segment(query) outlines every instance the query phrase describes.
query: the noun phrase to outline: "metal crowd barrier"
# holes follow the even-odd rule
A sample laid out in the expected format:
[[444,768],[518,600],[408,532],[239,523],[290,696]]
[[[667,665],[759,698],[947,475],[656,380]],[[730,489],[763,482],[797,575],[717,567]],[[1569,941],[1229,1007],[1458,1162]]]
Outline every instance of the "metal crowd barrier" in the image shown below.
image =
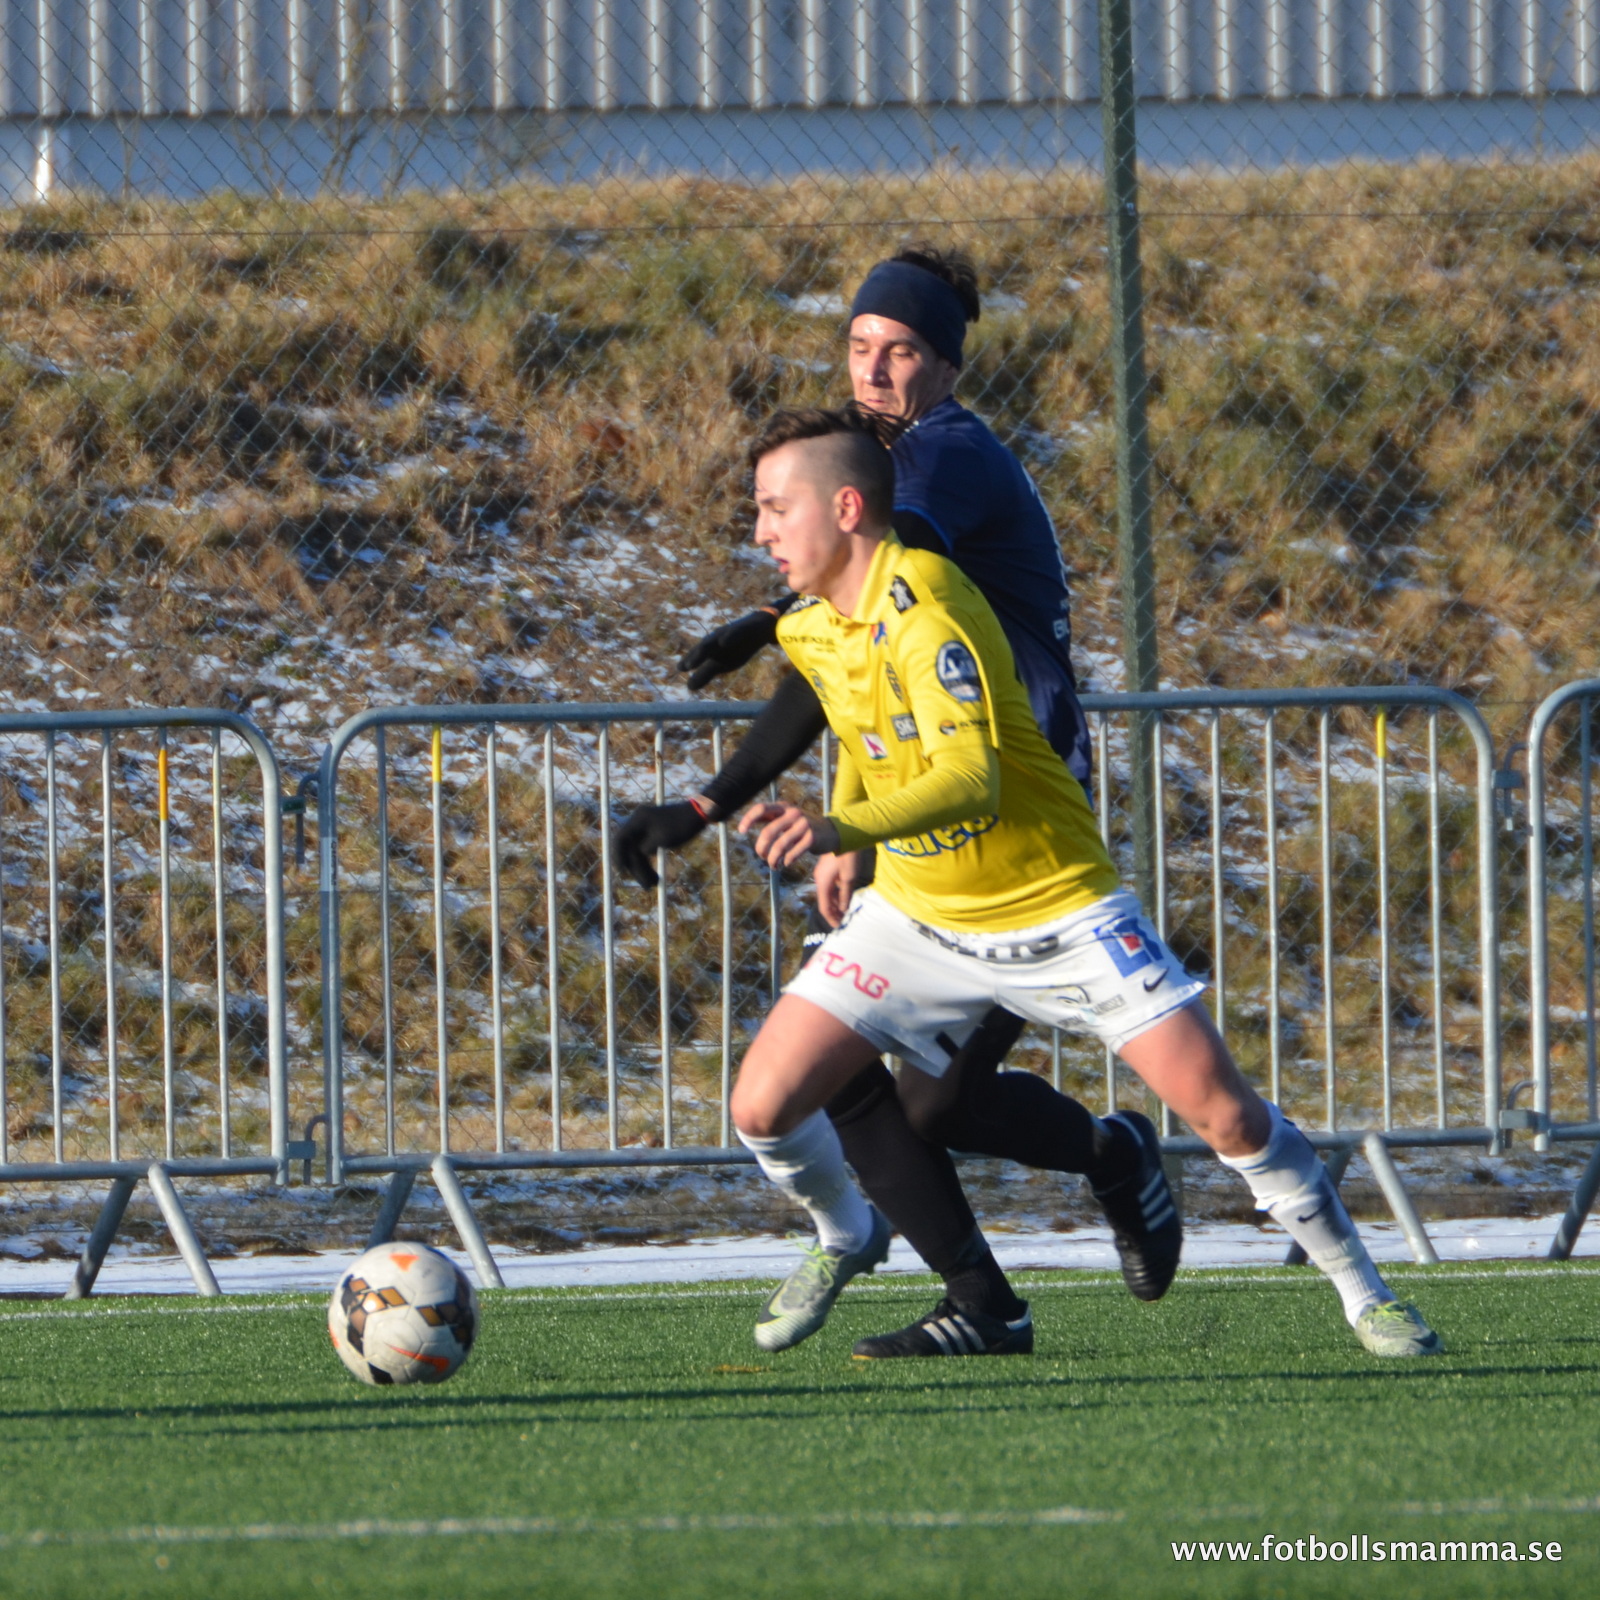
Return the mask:
[[[633,804],[672,797],[721,762],[726,726],[754,714],[752,704],[400,707],[367,711],[343,725],[325,752],[318,783],[328,1181],[394,1173],[373,1238],[390,1237],[418,1171],[431,1170],[471,1252],[493,1269],[456,1177],[457,1171],[743,1163],[726,1112],[739,1030],[753,1028],[779,982],[786,928],[777,881],[716,829],[713,866],[675,863],[651,897],[614,880],[612,819]],[[1359,1144],[1422,1252],[1431,1252],[1386,1152],[1392,1145],[1503,1145],[1494,757],[1487,728],[1471,704],[1443,690],[1376,688],[1086,696],[1097,745],[1096,800],[1104,834],[1116,850],[1127,832],[1117,801],[1128,770],[1128,721],[1139,713],[1156,752],[1159,865],[1153,914],[1164,931],[1206,935],[1216,1011],[1224,1027],[1254,1028],[1264,1086],[1296,1111],[1340,1168]],[[1471,945],[1452,942],[1443,841],[1449,825],[1473,834],[1476,886]],[[1392,881],[1391,821],[1403,803],[1422,837],[1407,870],[1421,889],[1403,906]],[[1448,978],[1470,973],[1481,1003],[1465,1023],[1448,1005]],[[1395,1038],[1401,982],[1430,991],[1406,1022],[1423,1046]],[[1073,1046],[1057,1035],[1039,1045],[1058,1084]],[[1343,1017],[1357,991],[1376,995],[1376,1017],[1358,1028]],[[1286,977],[1300,984],[1304,1023],[1285,1014]],[[1292,1056],[1285,1041],[1315,1030],[1315,1056]],[[1104,1103],[1118,1103],[1118,1068],[1105,1062]],[[1258,908],[1261,926],[1237,927],[1241,898]],[[1172,1154],[1201,1152],[1193,1137],[1169,1137]],[[699,996],[682,993],[701,969],[715,969]],[[371,743],[370,768],[350,757],[359,742]],[[699,761],[681,761],[689,738],[700,739]],[[522,825],[507,824],[509,782]]]
[[[292,1146],[288,1137],[280,781],[274,750],[250,720],[217,710],[135,710],[0,715],[0,912],[7,958],[0,962],[0,1183],[111,1180],[111,1188],[78,1266],[69,1298],[89,1294],[138,1181],[147,1182],[202,1294],[219,1292],[171,1179],[259,1174],[287,1183]],[[260,798],[241,811],[230,768],[242,756],[254,770]],[[172,738],[185,729],[205,734],[199,743]]]
[[[389,1175],[373,1240],[392,1236],[418,1173],[429,1172],[486,1282],[500,1277],[460,1184],[459,1172],[745,1163],[726,1110],[737,1057],[799,951],[794,895],[722,826],[673,861],[653,894],[617,881],[612,862],[613,822],[635,804],[678,796],[723,761],[729,729],[759,709],[748,702],[424,707],[374,709],[346,722],[324,752],[317,783],[326,1182]],[[1096,752],[1095,804],[1106,842],[1127,863],[1129,823],[1121,804],[1140,737],[1155,773],[1155,921],[1211,979],[1213,1007],[1248,1072],[1308,1127],[1336,1175],[1363,1152],[1420,1260],[1434,1255],[1388,1152],[1398,1145],[1502,1146],[1512,1129],[1551,1141],[1599,1138],[1591,722],[1600,680],[1566,686],[1539,707],[1528,741],[1532,1108],[1507,1104],[1502,1069],[1496,790],[1503,782],[1482,717],[1459,696],[1422,687],[1087,695]],[[0,1182],[111,1181],[70,1292],[88,1294],[137,1182],[146,1180],[203,1293],[217,1288],[171,1179],[261,1174],[282,1183],[315,1146],[289,1138],[281,788],[274,751],[250,721],[218,711],[134,711],[0,716]],[[1033,1064],[1115,1106],[1127,1070],[1058,1034],[1032,1037]],[[1553,1079],[1552,1018],[1582,1021],[1583,1118],[1561,1122]],[[1551,909],[1558,906],[1582,962],[1582,1008],[1552,1008]],[[1568,707],[1580,708],[1577,778],[1552,778],[1550,728]],[[1600,1186],[1597,1152],[1550,1253],[1566,1255]],[[788,780],[814,799],[830,765],[827,743]],[[1169,1154],[1201,1152],[1167,1124]]]
[[[1314,880],[1317,899],[1315,968],[1322,986],[1316,1021],[1320,1034],[1320,1133],[1336,1140],[1347,1130],[1339,1090],[1338,968],[1341,958],[1336,912],[1341,877],[1336,846],[1348,833],[1348,818],[1338,818],[1335,787],[1370,783],[1375,906],[1379,1100],[1375,1106],[1388,1144],[1484,1143],[1498,1149],[1502,1069],[1498,1023],[1499,947],[1492,739],[1478,711],[1462,698],[1441,689],[1386,687],[1249,691],[1199,690],[1084,696],[1083,703],[1097,724],[1098,805],[1104,833],[1108,831],[1109,718],[1147,713],[1154,750],[1156,836],[1153,916],[1164,935],[1170,932],[1175,850],[1167,794],[1173,782],[1169,729],[1186,713],[1202,722],[1204,814],[1192,830],[1204,839],[1214,1008],[1219,1026],[1230,1026],[1230,959],[1228,860],[1224,841],[1241,823],[1260,822],[1266,957],[1266,1092],[1281,1104],[1285,1098],[1282,895],[1285,793],[1290,776],[1283,752],[1284,718],[1295,713],[1314,720],[1315,749],[1302,755],[1300,784],[1315,783],[1315,803],[1299,807],[1315,844]],[[1428,1019],[1432,1061],[1431,1125],[1397,1123],[1396,1057],[1393,1018],[1396,936],[1390,836],[1393,792],[1402,787],[1426,797],[1426,933],[1431,993]],[[1464,798],[1475,822],[1477,982],[1482,1001],[1478,1032],[1481,1121],[1464,1121],[1448,1080],[1442,811],[1450,791]],[[1259,785],[1224,781],[1225,732],[1229,716],[1249,725],[1244,737],[1259,741]],[[1471,777],[1464,785],[1441,767],[1441,716],[1447,716],[1468,742]],[[1336,719],[1347,711],[1371,714],[1370,767],[1356,740],[1347,736],[1341,750]],[[1400,763],[1396,717],[1409,713],[1423,721],[1426,739],[1409,763]],[[1201,1150],[1198,1140],[1176,1140],[1173,1148]]]
[[[1534,713],[1528,737],[1528,909],[1530,989],[1530,1049],[1534,1096],[1532,1116],[1536,1148],[1547,1149],[1553,1140],[1600,1139],[1600,1088],[1597,1078],[1597,978],[1595,940],[1594,709],[1600,694],[1600,680],[1585,680],[1563,686],[1545,699]],[[1571,859],[1569,828],[1575,823],[1576,833],[1579,974],[1569,974],[1569,987],[1578,986],[1580,1006],[1557,1005],[1557,981],[1551,963],[1551,907],[1569,898],[1556,887],[1559,858]],[[1552,1022],[1558,1020],[1582,1026],[1583,1084],[1582,1121],[1561,1123],[1553,1095]],[[1600,1188],[1600,1149],[1600,1143],[1581,1177],[1548,1253],[1554,1259],[1568,1258]],[[1563,714],[1574,707],[1579,715],[1575,773],[1562,782],[1548,751],[1549,736]]]
[[[323,1035],[327,1130],[326,1181],[362,1174],[393,1173],[371,1242],[391,1238],[418,1172],[428,1170],[484,1280],[501,1281],[456,1177],[456,1171],[746,1163],[749,1155],[731,1139],[727,1108],[735,1060],[735,975],[745,942],[736,938],[737,899],[759,906],[754,973],[746,973],[746,1007],[753,1017],[776,993],[781,963],[777,879],[737,865],[726,825],[717,829],[715,935],[698,941],[698,954],[720,972],[711,1023],[697,1043],[711,1080],[711,1126],[683,1144],[676,1114],[669,882],[619,907],[610,846],[614,806],[667,798],[669,730],[695,724],[709,729],[708,767],[722,761],[724,728],[760,709],[749,703],[408,707],[372,709],[345,722],[324,752],[317,788],[323,975]],[[348,1152],[352,996],[344,924],[355,895],[371,901],[379,968],[360,1045],[382,1089],[362,1120],[369,1148]],[[476,902],[452,893],[445,866],[460,821],[453,780],[467,770],[454,741],[462,729],[481,732],[483,861]],[[619,1016],[619,949],[631,955],[652,945],[656,971],[649,995],[657,1011],[655,1084],[640,1082],[640,1048]],[[545,1141],[532,1150],[508,1130],[508,1055],[531,1029],[542,1047]],[[353,884],[348,876],[349,751],[364,736],[372,744],[370,868]],[[526,812],[532,800],[545,881],[506,881],[502,811],[508,803]],[[402,1123],[403,1086],[420,1062],[431,1066],[430,1148],[418,1149]],[[503,930],[509,898],[538,920],[535,958],[507,981]],[[477,1017],[451,1008],[451,958],[463,959],[471,959]],[[643,729],[648,771],[614,757],[619,735]],[[396,977],[397,958],[433,987],[424,1005]],[[573,1111],[592,1111],[576,1149],[567,1140]],[[404,811],[429,834],[425,846],[401,836]],[[460,935],[464,921],[486,911],[487,938]],[[653,1148],[627,1124],[649,1116]],[[587,1028],[572,1027],[568,1012],[575,994]],[[638,907],[653,906],[654,938],[648,937]],[[395,735],[410,732],[414,748],[397,752]],[[575,912],[582,925],[567,939],[562,928]],[[481,1084],[476,1107],[460,1079]],[[593,782],[574,784],[573,768],[586,769]]]

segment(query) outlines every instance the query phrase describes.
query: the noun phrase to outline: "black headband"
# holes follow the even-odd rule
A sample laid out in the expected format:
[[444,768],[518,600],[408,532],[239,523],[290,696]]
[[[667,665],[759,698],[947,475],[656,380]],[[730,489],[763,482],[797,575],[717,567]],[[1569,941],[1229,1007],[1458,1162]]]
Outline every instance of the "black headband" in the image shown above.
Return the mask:
[[907,262],[885,261],[872,268],[854,298],[850,316],[878,315],[911,327],[941,356],[959,369],[967,321],[965,309],[955,289],[931,271]]

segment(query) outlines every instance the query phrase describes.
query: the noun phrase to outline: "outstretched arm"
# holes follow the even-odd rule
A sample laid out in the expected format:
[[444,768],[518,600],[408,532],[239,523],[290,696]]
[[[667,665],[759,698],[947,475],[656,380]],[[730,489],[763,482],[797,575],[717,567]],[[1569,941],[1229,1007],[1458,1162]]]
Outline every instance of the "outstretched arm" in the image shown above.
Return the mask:
[[799,596],[791,593],[719,627],[698,641],[677,661],[678,670],[689,674],[687,688],[696,692],[714,678],[743,666],[762,649],[775,642],[778,621]]
[[721,820],[750,801],[805,754],[827,726],[825,713],[812,685],[802,673],[790,672],[781,680],[771,699],[752,724],[737,748],[701,792],[715,812],[711,820]]
[[755,797],[802,756],[823,730],[826,717],[811,685],[800,673],[789,673],[735,750],[701,794],[674,804],[641,807],[620,828],[615,837],[615,856],[621,868],[647,889],[659,882],[653,859],[659,850],[678,848],[694,839],[709,824],[721,820]]

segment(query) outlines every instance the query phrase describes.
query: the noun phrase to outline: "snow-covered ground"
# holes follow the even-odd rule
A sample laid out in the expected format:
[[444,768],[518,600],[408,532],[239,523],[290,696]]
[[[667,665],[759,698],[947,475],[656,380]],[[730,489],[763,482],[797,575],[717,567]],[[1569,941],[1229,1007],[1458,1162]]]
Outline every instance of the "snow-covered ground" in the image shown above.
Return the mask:
[[[495,1258],[509,1287],[592,1287],[778,1279],[796,1260],[793,1244],[770,1237],[704,1239],[687,1244],[602,1246],[550,1255],[497,1249]],[[1436,1251],[1445,1262],[1543,1259],[1560,1217],[1480,1218],[1438,1221],[1427,1226]],[[294,1256],[279,1254],[225,1258],[212,1264],[224,1294],[328,1290],[358,1251],[332,1250]],[[990,1236],[1000,1263],[1009,1271],[1115,1268],[1116,1258],[1108,1229],[1088,1227],[1066,1232],[993,1232]],[[1276,1226],[1202,1222],[1187,1229],[1184,1259],[1188,1267],[1219,1269],[1282,1264],[1288,1237]],[[179,1257],[138,1253],[114,1247],[96,1287],[100,1294],[189,1294],[194,1287]],[[0,1294],[38,1294],[59,1290],[71,1279],[71,1263],[52,1259],[0,1262]],[[1364,1222],[1359,1228],[1378,1262],[1397,1263],[1413,1259],[1397,1224]],[[896,1239],[885,1271],[896,1274],[926,1270],[904,1241]],[[1600,1258],[1600,1224],[1580,1235],[1575,1255]],[[464,1252],[450,1251],[464,1268],[472,1271]]]

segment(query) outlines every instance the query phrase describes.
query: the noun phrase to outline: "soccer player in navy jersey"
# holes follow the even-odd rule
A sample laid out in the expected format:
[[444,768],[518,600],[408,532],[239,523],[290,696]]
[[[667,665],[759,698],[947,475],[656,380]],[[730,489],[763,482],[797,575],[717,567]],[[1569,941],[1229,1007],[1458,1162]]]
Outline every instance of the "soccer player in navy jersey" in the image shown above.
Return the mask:
[[[928,549],[952,559],[996,610],[1043,733],[1082,784],[1091,776],[1089,735],[1070,658],[1070,597],[1059,543],[1050,516],[1028,472],[982,420],[954,399],[967,324],[978,321],[981,309],[975,271],[963,258],[918,245],[872,268],[854,299],[848,333],[848,359],[855,404],[889,447],[895,473],[894,532],[906,547]],[[692,691],[740,666],[776,639],[777,617],[794,602],[792,594],[710,633],[679,661]]]

